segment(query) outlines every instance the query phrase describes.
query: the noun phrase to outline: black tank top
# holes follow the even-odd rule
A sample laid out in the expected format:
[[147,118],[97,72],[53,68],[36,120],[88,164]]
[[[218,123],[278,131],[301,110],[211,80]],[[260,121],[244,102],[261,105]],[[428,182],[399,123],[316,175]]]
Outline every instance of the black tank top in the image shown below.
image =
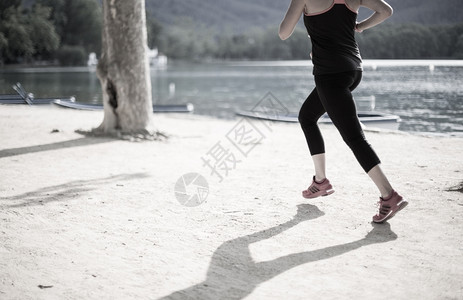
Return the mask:
[[351,10],[347,5],[344,0],[334,0],[332,6],[325,11],[314,14],[304,14],[304,23],[312,43],[312,60],[314,65],[313,74],[318,75],[342,72],[356,70],[362,70],[362,61],[355,37],[355,32],[354,28],[356,23],[357,13]]

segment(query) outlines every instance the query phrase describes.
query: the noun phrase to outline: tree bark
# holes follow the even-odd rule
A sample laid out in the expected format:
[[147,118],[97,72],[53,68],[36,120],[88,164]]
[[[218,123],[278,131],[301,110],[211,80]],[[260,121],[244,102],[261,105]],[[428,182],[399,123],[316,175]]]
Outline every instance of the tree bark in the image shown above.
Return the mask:
[[97,132],[112,133],[117,132],[131,134],[146,134],[152,118],[152,103],[151,82],[149,64],[147,53],[147,38],[145,4],[145,0],[103,0],[103,13],[102,54],[97,67],[97,74],[102,87],[104,108],[104,118],[102,123],[96,130]]

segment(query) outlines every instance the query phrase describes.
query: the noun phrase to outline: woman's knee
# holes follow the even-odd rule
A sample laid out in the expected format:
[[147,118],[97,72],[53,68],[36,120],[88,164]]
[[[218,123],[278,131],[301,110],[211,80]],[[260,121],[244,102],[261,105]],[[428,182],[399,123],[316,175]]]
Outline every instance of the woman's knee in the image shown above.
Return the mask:
[[355,153],[356,149],[361,149],[367,147],[371,146],[370,145],[363,134],[358,134],[358,135],[351,136],[353,135],[347,136],[342,136],[345,143],[346,143]]
[[311,113],[305,112],[301,109],[298,116],[298,120],[302,127],[308,127],[316,125],[319,118]]

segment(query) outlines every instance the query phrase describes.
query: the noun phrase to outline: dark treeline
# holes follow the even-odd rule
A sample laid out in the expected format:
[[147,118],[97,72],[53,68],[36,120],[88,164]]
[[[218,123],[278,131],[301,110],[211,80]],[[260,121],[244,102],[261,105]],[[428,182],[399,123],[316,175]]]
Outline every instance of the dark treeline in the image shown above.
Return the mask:
[[0,63],[21,63],[46,62],[57,62],[63,65],[80,65],[85,64],[89,53],[93,52],[99,53],[101,49],[101,27],[102,23],[101,8],[94,0],[75,0],[71,1],[61,0],[37,0],[32,6],[24,7],[21,0],[0,0]]
[[[195,0],[146,0],[146,6],[148,11],[165,26],[169,26],[186,17],[190,18],[210,28],[214,28],[220,31],[230,26],[234,33],[244,33],[250,28],[256,27],[263,28],[276,25],[282,19],[291,0]],[[386,0],[394,9],[394,14],[385,23],[398,24],[404,24],[415,23],[428,25],[451,24],[462,22],[463,0]],[[373,11],[361,6],[358,17],[362,20],[370,16]]]
[[[101,31],[102,21],[100,4],[94,0],[37,0],[31,5],[23,6],[21,0],[1,0],[0,5],[0,64],[29,63],[45,62],[66,65],[85,65],[89,53],[94,52],[99,56],[101,48]],[[310,43],[304,28],[298,27],[291,38],[285,41],[279,39],[276,26],[267,28],[254,28],[242,34],[235,33],[231,30],[219,30],[195,22],[191,19],[184,18],[173,24],[163,26],[155,19],[148,14],[148,46],[159,50],[170,58],[192,60],[223,59],[272,60],[307,59],[311,50]],[[459,59],[463,58],[463,23],[450,25],[384,24],[357,35],[363,58],[417,59],[436,58],[450,58]]]
[[366,58],[403,59],[451,58],[458,59],[463,59],[463,23],[452,25],[435,25],[403,24],[394,25],[384,24],[366,31],[357,35],[357,39],[362,52],[362,56]]
[[[206,58],[219,59],[279,60],[296,59],[307,59],[311,50],[310,41],[305,30],[298,27],[290,38],[282,42],[277,35],[277,28],[255,29],[243,34],[214,34],[211,29],[203,28],[184,21],[183,25],[173,25],[163,30],[160,39],[159,49],[171,57],[181,59],[202,59]],[[463,23],[452,25],[389,24],[383,24],[357,35],[357,38],[363,58],[390,59],[463,59]]]

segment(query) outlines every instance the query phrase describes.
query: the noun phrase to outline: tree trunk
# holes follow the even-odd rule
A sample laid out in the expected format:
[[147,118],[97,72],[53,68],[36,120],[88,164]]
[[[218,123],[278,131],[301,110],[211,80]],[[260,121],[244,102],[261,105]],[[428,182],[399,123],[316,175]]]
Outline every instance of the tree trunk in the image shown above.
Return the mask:
[[104,118],[102,124],[95,130],[99,132],[110,133],[146,134],[152,118],[152,105],[151,82],[149,64],[147,53],[147,37],[145,7],[145,0],[103,0],[103,13],[102,54],[97,67],[97,74],[102,87],[104,108]]

